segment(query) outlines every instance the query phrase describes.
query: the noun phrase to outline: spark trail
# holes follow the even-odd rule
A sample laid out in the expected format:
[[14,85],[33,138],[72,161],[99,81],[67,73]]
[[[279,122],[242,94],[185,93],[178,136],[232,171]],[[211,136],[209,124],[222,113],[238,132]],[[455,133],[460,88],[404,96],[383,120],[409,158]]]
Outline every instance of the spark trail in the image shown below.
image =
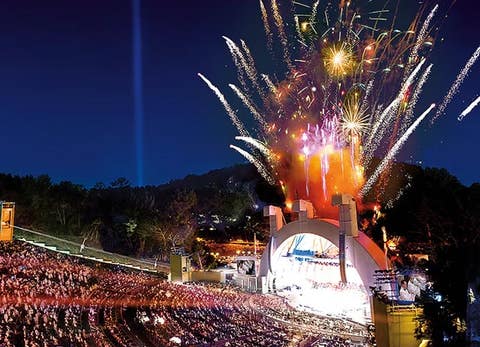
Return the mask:
[[216,95],[224,107],[227,113],[230,117],[233,123],[236,127],[239,132],[242,136],[249,137],[249,134],[242,123],[238,118],[235,112],[231,107],[227,101],[224,96],[217,87],[212,84],[205,76],[200,73],[198,73],[198,75]]
[[470,113],[480,102],[480,96],[479,96],[463,111],[462,112],[458,117],[458,121],[462,121],[464,117]]
[[414,92],[405,115],[404,119],[400,133],[404,133],[409,125],[410,125],[411,116],[412,116],[416,105],[418,101],[424,85],[428,79],[430,73],[433,66],[433,64],[430,64],[426,69],[420,78]]
[[453,98],[458,91],[461,85],[468,74],[470,70],[480,56],[480,45],[471,57],[466,64],[457,77],[455,81],[449,90],[431,122],[433,124],[437,118],[443,114],[446,108]]
[[271,0],[271,4],[273,12],[273,14],[275,22],[279,35],[280,40],[283,50],[283,54],[284,60],[288,67],[292,68],[290,55],[288,47],[288,40],[285,32],[283,20],[276,0]]
[[264,129],[266,126],[265,120],[263,118],[257,110],[255,106],[249,98],[240,90],[235,85],[231,84],[229,84],[229,86],[241,100],[243,103],[249,110],[254,117],[260,124]]
[[255,158],[253,155],[246,151],[236,146],[232,145],[230,145],[230,147],[238,152],[243,156],[251,163],[253,164],[264,179],[271,184],[275,184],[275,180],[273,179],[268,171],[259,159]]
[[420,115],[417,119],[407,130],[392,148],[387,154],[385,158],[381,162],[372,175],[365,184],[360,193],[361,196],[365,196],[365,194],[369,192],[375,182],[376,182],[380,175],[393,159],[409,137],[423,120],[430,112],[435,106],[433,103],[426,111]]
[[272,47],[273,38],[268,20],[267,10],[266,9],[264,4],[262,0],[258,0],[260,1],[260,6],[263,24],[264,26],[265,32],[267,39],[267,46],[271,51]]
[[419,33],[415,44],[410,55],[409,61],[409,65],[406,70],[406,72],[409,72],[410,68],[410,64],[411,64],[417,61],[418,57],[418,52],[420,48],[424,43],[426,36],[428,33],[428,29],[430,25],[430,23],[434,16],[436,11],[438,10],[439,5],[437,4],[431,11],[425,21],[421,28]]
[[263,154],[270,157],[271,153],[268,147],[260,141],[253,138],[249,137],[236,136],[235,139],[243,141],[252,145],[256,148]]

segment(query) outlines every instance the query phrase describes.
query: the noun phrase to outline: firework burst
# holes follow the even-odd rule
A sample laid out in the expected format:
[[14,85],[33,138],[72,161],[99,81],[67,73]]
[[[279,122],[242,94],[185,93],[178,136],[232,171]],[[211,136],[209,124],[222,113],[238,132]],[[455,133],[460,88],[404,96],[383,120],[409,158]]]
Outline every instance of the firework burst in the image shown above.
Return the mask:
[[[396,9],[390,9],[387,2],[381,5],[368,0],[328,2],[312,1],[307,2],[271,0],[260,0],[260,10],[269,49],[273,56],[281,56],[282,71],[258,73],[250,50],[243,39],[238,46],[232,39],[224,37],[237,69],[239,85],[228,84],[258,125],[249,132],[228,103],[217,87],[213,86],[203,75],[199,75],[217,95],[241,135],[236,138],[248,147],[248,151],[235,146],[230,146],[254,164],[266,181],[280,185],[288,200],[298,197],[312,200],[319,215],[329,215],[331,193],[348,193],[361,198],[376,188],[377,179],[387,173],[395,157],[409,137],[433,109],[433,104],[416,119],[412,120],[419,97],[433,67],[426,63],[434,46],[437,27],[447,9],[424,0],[411,20],[399,19]],[[478,49],[462,71],[436,113],[441,114],[479,55]],[[375,165],[374,157],[384,158]],[[365,172],[373,172],[369,177],[365,177]],[[273,46],[275,37],[279,43]]]
[[354,66],[354,62],[353,55],[349,48],[343,42],[339,47],[335,45],[326,49],[323,60],[327,73],[334,78],[341,79],[352,73]]
[[346,99],[343,105],[342,111],[341,126],[343,132],[346,139],[352,139],[356,137],[359,138],[368,129],[369,125],[369,117],[366,113],[366,110],[361,108],[358,93],[354,92],[352,97]]

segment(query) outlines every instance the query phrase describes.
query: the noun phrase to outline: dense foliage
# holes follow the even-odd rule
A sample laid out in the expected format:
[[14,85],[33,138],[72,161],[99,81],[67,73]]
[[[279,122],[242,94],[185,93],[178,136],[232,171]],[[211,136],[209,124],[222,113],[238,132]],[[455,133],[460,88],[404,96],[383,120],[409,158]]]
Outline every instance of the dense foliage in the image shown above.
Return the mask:
[[108,186],[100,183],[90,189],[68,182],[53,183],[47,175],[35,177],[0,174],[0,199],[16,202],[16,225],[76,240],[87,239],[87,244],[99,246],[106,250],[128,255],[141,256],[154,256],[166,260],[173,247],[186,247],[189,252],[206,248],[198,244],[196,236],[221,241],[229,241],[232,237],[253,240],[253,231],[257,231],[260,239],[264,238],[261,212],[264,201],[271,203],[278,203],[282,201],[281,195],[273,188],[260,179],[255,170],[250,165],[239,165],[234,167],[221,170],[216,170],[201,176],[191,175],[182,180],[177,180],[161,186],[132,187],[126,179],[122,178],[117,179]]
[[432,338],[433,346],[465,346],[466,331],[467,325],[472,330],[480,331],[480,327],[475,327],[467,313],[468,300],[467,293],[470,287],[478,294],[480,290],[480,184],[476,183],[468,187],[463,186],[456,178],[443,169],[421,169],[417,167],[405,167],[403,168],[412,179],[408,187],[392,207],[383,209],[376,223],[368,228],[375,239],[381,244],[381,228],[385,227],[389,235],[403,238],[397,266],[412,266],[405,254],[411,253],[428,253],[429,261],[420,263],[433,283],[432,291],[423,294],[422,302],[424,307],[424,317],[420,321],[418,332],[420,336]]

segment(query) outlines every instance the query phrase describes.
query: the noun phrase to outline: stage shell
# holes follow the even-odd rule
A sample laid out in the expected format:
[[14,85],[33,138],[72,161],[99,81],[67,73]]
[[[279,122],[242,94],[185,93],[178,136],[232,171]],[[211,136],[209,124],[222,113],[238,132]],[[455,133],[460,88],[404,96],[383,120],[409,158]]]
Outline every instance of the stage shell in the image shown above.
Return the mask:
[[[299,234],[313,234],[325,238],[337,247],[339,246],[339,222],[335,220],[325,219],[308,219],[306,220],[298,220],[285,225],[272,235],[262,256],[259,271],[259,278],[262,282],[261,286],[263,292],[267,292],[272,291],[273,273],[272,269],[274,264],[272,264],[273,256],[279,247],[292,236]],[[359,231],[357,237],[346,236],[346,259],[357,271],[366,289],[375,286],[374,279],[374,274],[376,270],[383,270],[387,269],[388,265],[384,252],[367,236],[363,233]]]

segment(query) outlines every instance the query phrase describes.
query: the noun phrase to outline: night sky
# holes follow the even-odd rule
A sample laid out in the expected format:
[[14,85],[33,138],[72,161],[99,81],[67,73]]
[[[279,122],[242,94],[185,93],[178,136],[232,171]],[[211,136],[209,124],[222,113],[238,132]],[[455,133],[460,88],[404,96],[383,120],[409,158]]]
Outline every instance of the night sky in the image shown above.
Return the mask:
[[[55,181],[68,180],[89,186],[101,181],[108,184],[118,177],[125,177],[135,185],[136,177],[132,58],[132,0],[1,0],[0,5],[0,107],[2,154],[0,172],[24,175],[49,174]],[[198,174],[245,161],[242,156],[227,147],[234,142],[235,131],[217,98],[195,74],[202,72],[234,101],[226,84],[236,81],[234,67],[221,35],[225,35],[235,40],[245,39],[257,59],[260,71],[271,71],[257,0],[218,0],[184,1],[142,0],[142,18],[144,137],[144,183],[155,185],[192,173]],[[447,169],[466,185],[480,181],[480,106],[459,123],[456,118],[464,108],[480,94],[480,63],[476,64],[444,116],[432,126],[427,122],[417,130],[403,149],[399,159]],[[480,6],[476,1],[458,0],[442,29],[443,44],[437,46],[432,57],[434,65],[432,76],[417,107],[416,115],[430,103],[440,102],[457,74],[480,43]],[[407,0],[401,3],[405,6],[416,2]]]

